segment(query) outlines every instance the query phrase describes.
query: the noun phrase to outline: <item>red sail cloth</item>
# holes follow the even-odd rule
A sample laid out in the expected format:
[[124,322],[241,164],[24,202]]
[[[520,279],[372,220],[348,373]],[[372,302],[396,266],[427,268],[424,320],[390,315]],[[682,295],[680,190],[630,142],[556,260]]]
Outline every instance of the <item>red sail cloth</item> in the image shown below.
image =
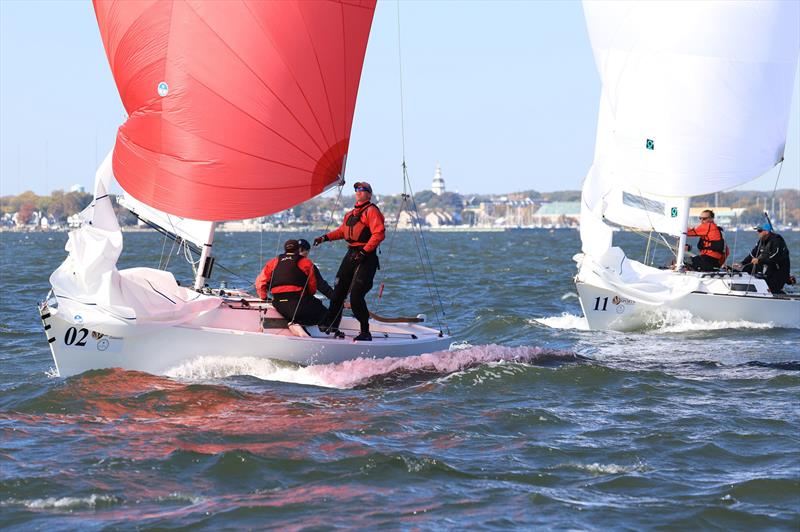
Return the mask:
[[194,219],[216,221],[251,218],[281,211],[317,195],[339,179],[347,153],[358,87],[376,0],[136,0],[94,0],[95,12],[109,63],[128,118],[118,131],[113,160],[114,175],[124,190],[140,201],[165,212]]

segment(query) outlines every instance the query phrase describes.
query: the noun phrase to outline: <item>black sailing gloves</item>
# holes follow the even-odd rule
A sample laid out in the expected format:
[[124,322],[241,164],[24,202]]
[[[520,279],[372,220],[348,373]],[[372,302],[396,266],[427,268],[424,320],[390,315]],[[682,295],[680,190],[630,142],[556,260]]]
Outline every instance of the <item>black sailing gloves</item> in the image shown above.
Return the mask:
[[328,241],[329,239],[327,235],[323,235],[323,236],[316,237],[313,242],[313,244],[315,247],[319,245],[324,242]]
[[357,252],[353,253],[352,257],[352,261],[357,264],[361,262],[366,256],[365,250],[361,249],[360,248]]

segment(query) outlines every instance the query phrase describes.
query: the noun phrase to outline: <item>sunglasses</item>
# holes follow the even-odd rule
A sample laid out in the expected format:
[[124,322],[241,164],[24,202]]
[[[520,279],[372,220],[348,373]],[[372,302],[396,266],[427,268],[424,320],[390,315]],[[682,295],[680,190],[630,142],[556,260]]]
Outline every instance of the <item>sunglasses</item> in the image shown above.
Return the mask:
[[370,192],[370,190],[369,189],[365,187],[360,187],[354,187],[354,190],[357,191],[365,191]]
[[711,218],[709,217],[702,217],[702,216],[698,218],[701,220],[707,220]]

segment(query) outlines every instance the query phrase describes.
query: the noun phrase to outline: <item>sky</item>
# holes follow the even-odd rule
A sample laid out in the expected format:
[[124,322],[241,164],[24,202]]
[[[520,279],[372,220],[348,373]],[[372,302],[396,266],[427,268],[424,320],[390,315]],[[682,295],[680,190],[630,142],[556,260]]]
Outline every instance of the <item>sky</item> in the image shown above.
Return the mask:
[[[544,191],[579,189],[592,160],[600,88],[580,2],[516,1],[403,1],[399,2],[406,162],[414,191],[429,188],[438,162],[448,189],[465,193],[502,193],[533,189]],[[0,195],[17,194],[27,189],[43,195],[78,184],[91,191],[95,168],[112,147],[117,129],[125,117],[104,52],[90,1],[32,1],[0,0]],[[397,2],[378,2],[365,60],[348,156],[347,181],[370,180],[376,193],[396,193],[402,191],[402,153]],[[779,188],[800,188],[800,77],[796,76],[786,153]],[[777,174],[775,169],[739,189],[773,190]]]

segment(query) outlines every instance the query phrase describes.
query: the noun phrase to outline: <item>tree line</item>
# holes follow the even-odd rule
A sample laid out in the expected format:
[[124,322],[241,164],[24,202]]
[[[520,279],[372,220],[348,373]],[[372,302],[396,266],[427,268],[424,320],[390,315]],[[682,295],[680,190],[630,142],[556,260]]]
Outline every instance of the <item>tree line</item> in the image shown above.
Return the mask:
[[[35,212],[39,212],[54,221],[61,224],[66,223],[68,217],[80,212],[90,204],[93,198],[93,194],[79,191],[66,192],[62,190],[55,190],[49,195],[38,195],[31,191],[26,191],[18,195],[0,196],[0,215],[17,213],[19,223],[24,225],[30,222]],[[136,223],[136,218],[126,209],[118,205],[112,196],[114,208],[120,218],[120,223],[124,225]]]

